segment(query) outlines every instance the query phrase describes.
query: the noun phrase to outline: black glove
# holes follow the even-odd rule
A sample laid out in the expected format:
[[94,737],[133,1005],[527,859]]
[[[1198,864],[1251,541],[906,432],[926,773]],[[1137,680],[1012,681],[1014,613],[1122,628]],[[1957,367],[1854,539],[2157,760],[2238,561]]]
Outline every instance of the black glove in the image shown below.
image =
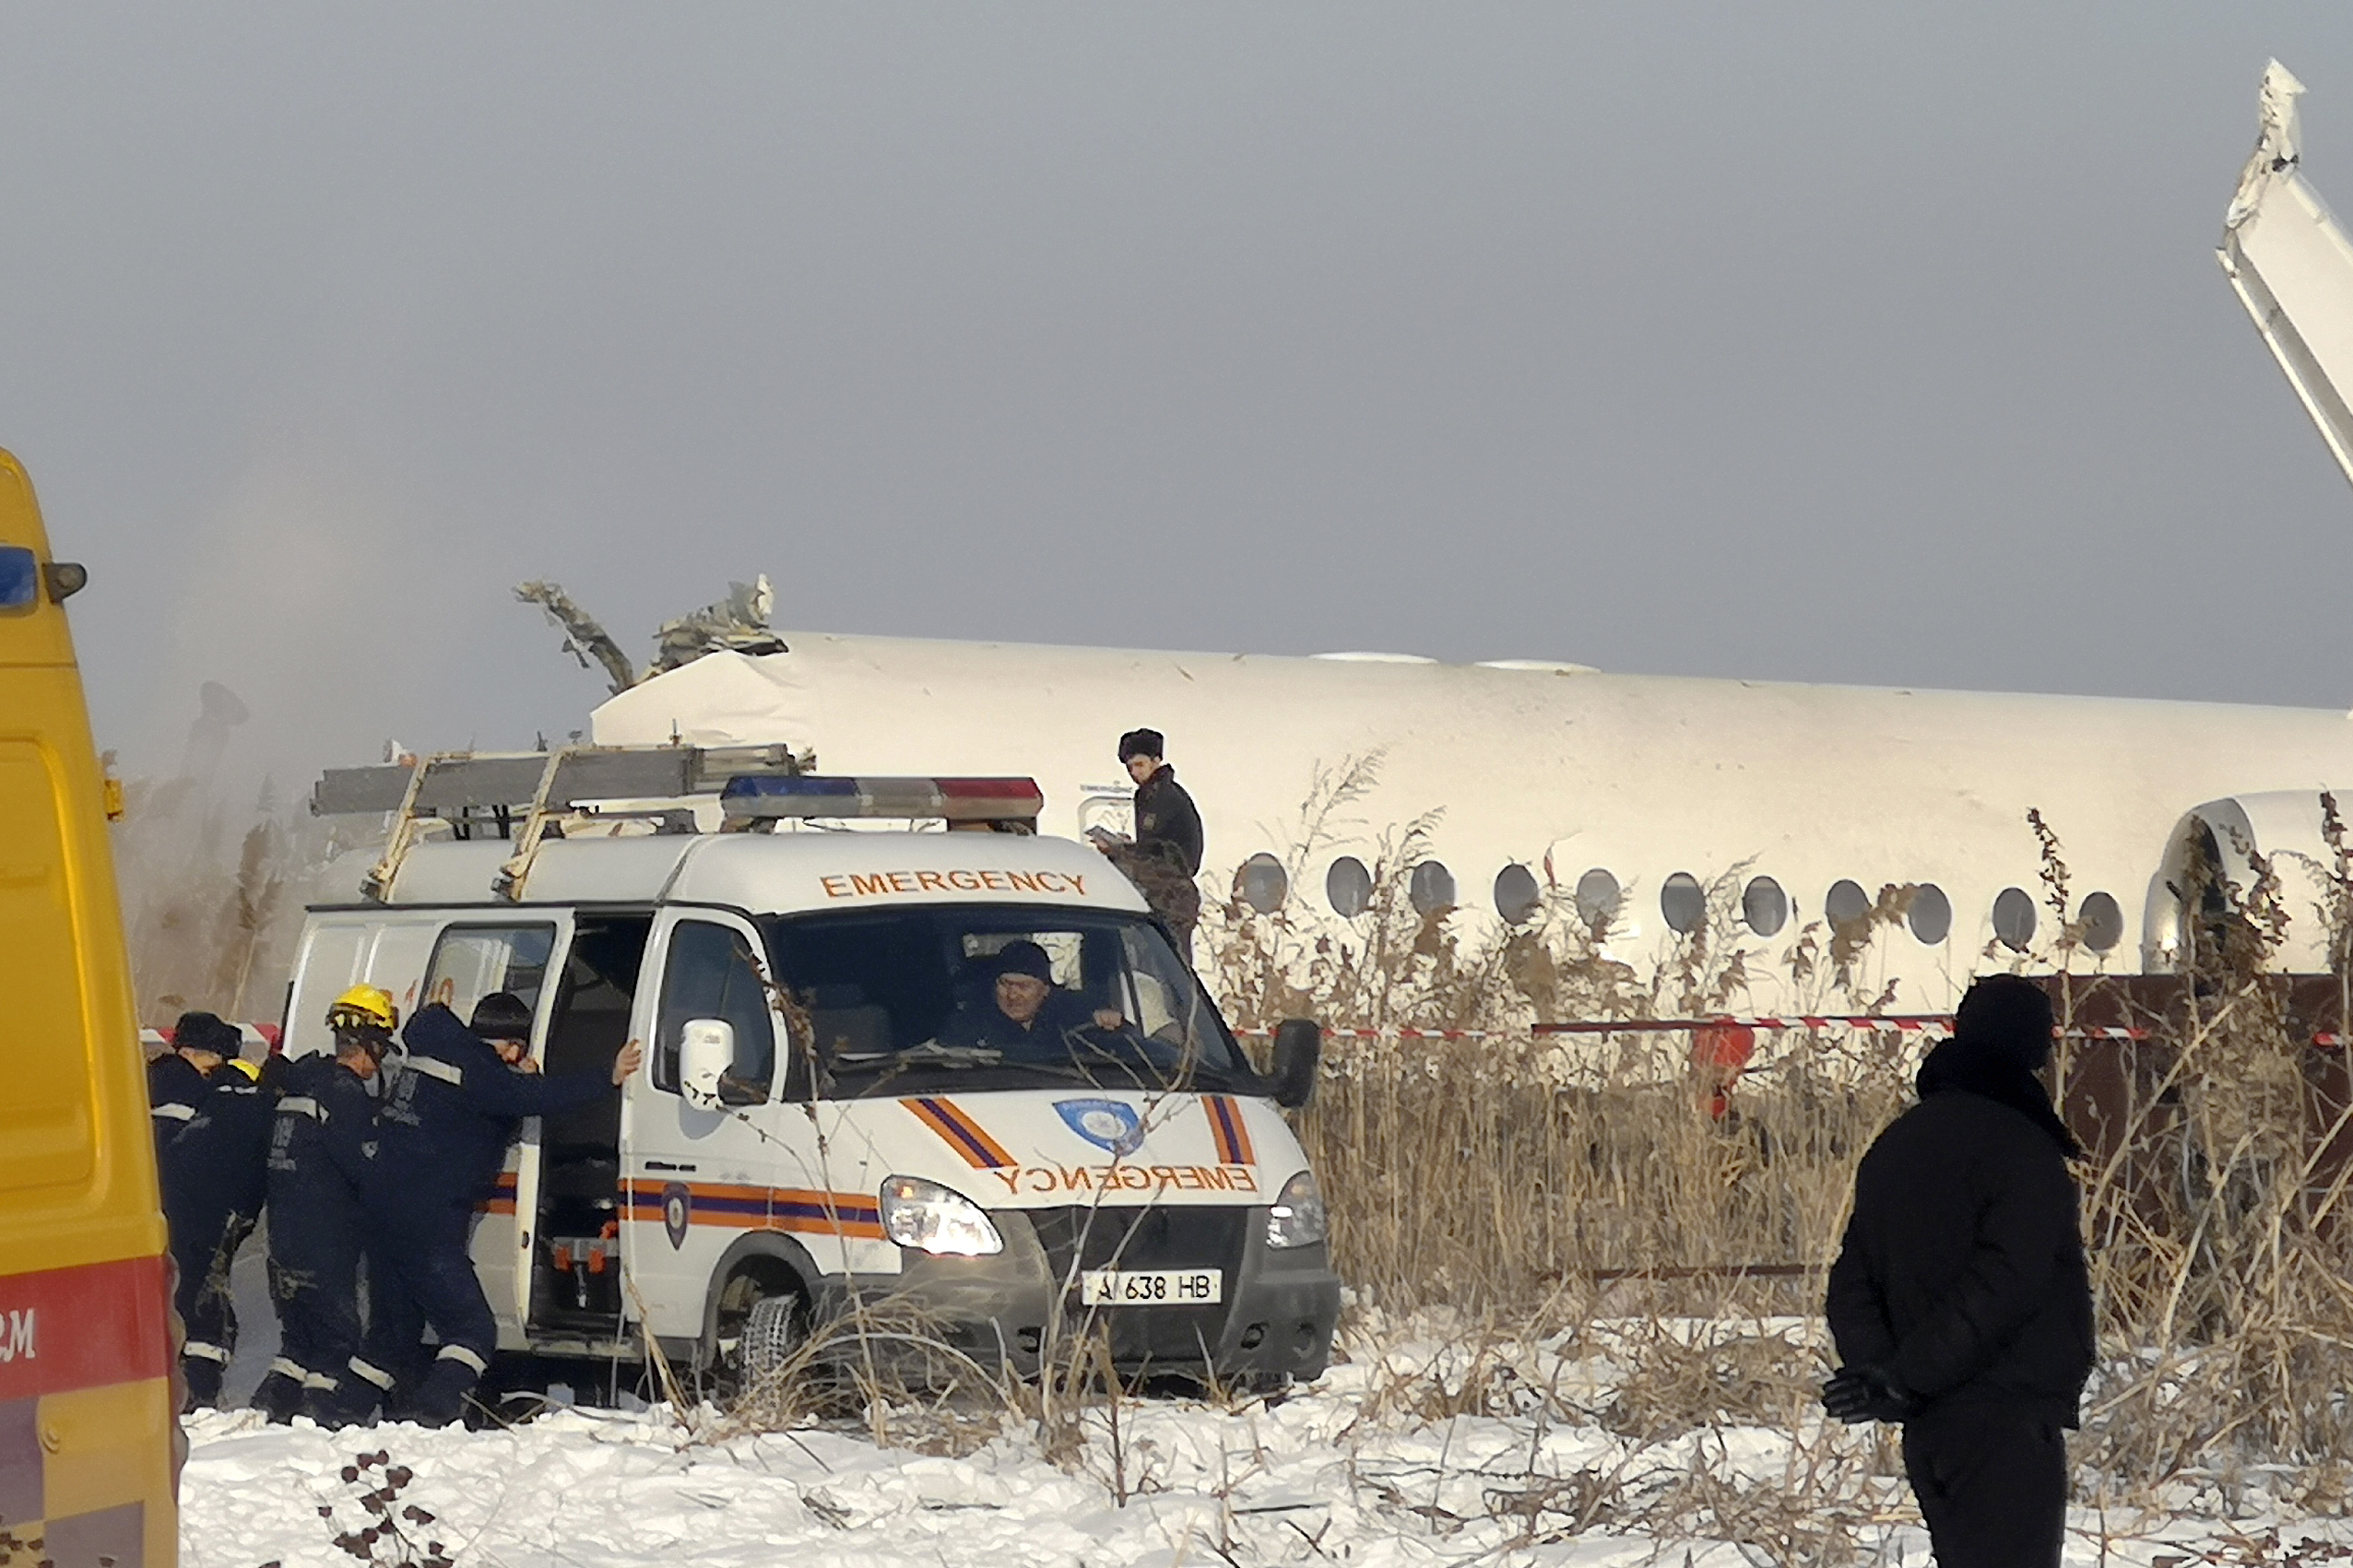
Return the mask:
[[1822,1387],[1822,1401],[1827,1413],[1842,1423],[1856,1424],[1867,1421],[1901,1422],[1917,1412],[1921,1401],[1895,1380],[1889,1370],[1870,1363],[1842,1367]]

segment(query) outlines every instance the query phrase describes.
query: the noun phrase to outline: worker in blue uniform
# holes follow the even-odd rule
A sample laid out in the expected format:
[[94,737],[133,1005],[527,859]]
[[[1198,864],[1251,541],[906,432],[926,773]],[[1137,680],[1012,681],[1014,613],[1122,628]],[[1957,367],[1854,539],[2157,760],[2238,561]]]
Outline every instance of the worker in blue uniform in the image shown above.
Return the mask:
[[[496,1347],[496,1323],[469,1257],[469,1240],[478,1203],[490,1197],[520,1120],[577,1109],[613,1092],[643,1062],[643,1047],[632,1041],[616,1055],[610,1072],[538,1077],[525,1056],[514,1064],[438,1002],[423,1008],[406,1025],[383,1105],[370,1210],[371,1322],[362,1352],[349,1361],[334,1409],[344,1420],[363,1420],[397,1390],[405,1397],[404,1418],[439,1426],[457,1420]],[[428,1367],[421,1354],[422,1331],[429,1325],[440,1344]]]
[[204,1072],[200,1091],[170,1138],[160,1141],[158,1170],[178,1279],[174,1304],[186,1329],[182,1362],[188,1409],[215,1405],[238,1335],[230,1275],[234,1257],[258,1220],[266,1191],[266,1154],[276,1094],[259,1081],[259,1067],[241,1059],[242,1032],[210,1013],[190,1013],[174,1027],[175,1054]]
[[335,1051],[305,1056],[290,1066],[285,1096],[278,1101],[268,1157],[269,1284],[280,1327],[280,1350],[253,1398],[254,1406],[280,1423],[306,1411],[323,1424],[333,1424],[335,1389],[363,1338],[359,1302],[359,1271],[365,1221],[364,1198],[377,1142],[374,1083],[398,1020],[389,993],[363,984],[343,993],[326,1013]]
[[196,1106],[207,1091],[208,1074],[222,1063],[220,1030],[231,1028],[211,1013],[192,1011],[181,1015],[166,1051],[148,1062],[147,1079],[159,1166],[167,1145],[195,1115]]

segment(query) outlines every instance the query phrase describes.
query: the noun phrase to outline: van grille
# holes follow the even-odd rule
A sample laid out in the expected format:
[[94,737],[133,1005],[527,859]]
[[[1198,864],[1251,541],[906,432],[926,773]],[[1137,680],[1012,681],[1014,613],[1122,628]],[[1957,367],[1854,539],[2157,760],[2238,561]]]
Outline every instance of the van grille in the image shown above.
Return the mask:
[[1078,1272],[1093,1268],[1153,1269],[1216,1268],[1224,1271],[1224,1303],[1211,1305],[1163,1305],[1100,1309],[1097,1319],[1109,1332],[1113,1355],[1125,1367],[1162,1362],[1197,1365],[1220,1346],[1239,1280],[1247,1229],[1257,1211],[1238,1207],[1078,1207],[1026,1210],[1057,1280],[1070,1283],[1069,1300],[1076,1311]]

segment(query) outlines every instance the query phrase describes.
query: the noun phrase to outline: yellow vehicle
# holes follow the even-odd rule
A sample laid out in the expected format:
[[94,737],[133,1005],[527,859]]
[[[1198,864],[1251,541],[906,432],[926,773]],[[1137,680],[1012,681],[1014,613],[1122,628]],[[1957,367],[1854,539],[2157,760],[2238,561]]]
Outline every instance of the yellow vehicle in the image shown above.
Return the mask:
[[0,451],[0,1531],[18,1539],[17,1556],[65,1568],[167,1568],[176,1561],[176,1426],[167,1252],[125,949],[107,837],[108,787],[96,757],[62,601],[83,582],[79,567],[53,560],[29,479],[13,456]]

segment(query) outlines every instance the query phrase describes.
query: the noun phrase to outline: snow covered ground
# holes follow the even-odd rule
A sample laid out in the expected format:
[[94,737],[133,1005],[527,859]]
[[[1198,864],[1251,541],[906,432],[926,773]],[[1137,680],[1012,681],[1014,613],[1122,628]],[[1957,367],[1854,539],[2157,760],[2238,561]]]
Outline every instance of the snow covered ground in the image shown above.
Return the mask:
[[[1100,1407],[1065,1465],[1048,1462],[1033,1425],[1011,1423],[978,1444],[887,1447],[839,1424],[733,1436],[712,1411],[683,1423],[666,1411],[561,1410],[511,1431],[474,1433],[396,1426],[343,1433],[266,1427],[250,1411],[196,1417],[183,1489],[183,1562],[190,1568],[354,1568],[333,1537],[369,1522],[356,1500],[380,1472],[340,1479],[360,1454],[380,1450],[414,1473],[395,1504],[432,1515],[407,1525],[420,1557],[436,1541],[459,1568],[625,1568],[678,1563],[1062,1568],[1231,1563],[1710,1565],[1840,1561],[1925,1564],[1927,1541],[1870,1432],[1725,1424],[1647,1438],[1628,1433],[1624,1368],[1588,1336],[1576,1347],[1482,1349],[1462,1340],[1403,1340],[1347,1363],[1280,1405],[1123,1400],[1116,1434]],[[2071,1564],[2335,1562],[2353,1540],[2343,1520],[2283,1520],[2256,1494],[2241,1494],[2239,1520],[2076,1511]],[[2173,1501],[2186,1507],[2220,1503],[2186,1486]],[[375,1561],[401,1561],[388,1541]]]

